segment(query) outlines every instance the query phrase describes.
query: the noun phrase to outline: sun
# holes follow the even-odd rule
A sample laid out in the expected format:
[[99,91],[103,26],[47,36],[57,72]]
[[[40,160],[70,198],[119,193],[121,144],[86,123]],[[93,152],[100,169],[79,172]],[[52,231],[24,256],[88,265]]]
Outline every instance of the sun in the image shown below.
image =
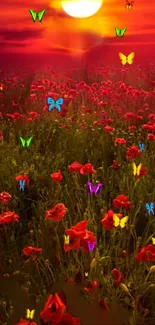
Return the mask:
[[77,18],[86,18],[94,15],[101,7],[103,3],[103,0],[65,0],[61,3],[64,11],[70,16]]

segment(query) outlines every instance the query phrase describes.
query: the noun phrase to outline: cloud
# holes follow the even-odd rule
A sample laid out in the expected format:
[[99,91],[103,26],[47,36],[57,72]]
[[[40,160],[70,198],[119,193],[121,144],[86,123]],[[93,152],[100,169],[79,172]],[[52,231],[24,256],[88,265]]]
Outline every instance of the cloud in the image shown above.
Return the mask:
[[40,29],[25,29],[21,30],[11,29],[9,30],[5,29],[1,29],[0,31],[0,35],[3,39],[4,40],[23,40],[36,38],[40,38],[42,34],[43,30],[44,29],[38,30]]

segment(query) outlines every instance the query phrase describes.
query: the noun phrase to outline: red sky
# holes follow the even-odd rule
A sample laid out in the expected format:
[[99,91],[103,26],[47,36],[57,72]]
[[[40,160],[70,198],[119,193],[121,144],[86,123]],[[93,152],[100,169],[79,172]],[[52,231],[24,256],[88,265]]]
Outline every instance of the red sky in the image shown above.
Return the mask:
[[[83,19],[76,19],[70,17],[63,11],[60,0],[30,0],[4,0],[1,5],[0,18],[0,33],[1,57],[6,58],[14,53],[19,54],[39,54],[46,57],[46,55],[50,56],[59,54],[59,56],[66,55],[70,53],[74,56],[85,54],[85,57],[93,57],[95,61],[96,56],[107,59],[107,50],[108,52],[108,57],[115,58],[119,61],[118,52],[121,51],[126,55],[135,50],[135,57],[138,63],[142,58],[146,61],[154,59],[155,51],[155,4],[154,0],[145,1],[143,0],[135,0],[132,11],[125,8],[125,0],[104,0],[101,8],[97,14],[89,18]],[[29,8],[38,12],[43,9],[47,9],[41,24],[38,21],[34,23],[29,13]],[[116,38],[114,29],[115,25],[121,29],[125,27],[127,28],[124,38]],[[136,57],[136,53],[138,53],[138,57]]]

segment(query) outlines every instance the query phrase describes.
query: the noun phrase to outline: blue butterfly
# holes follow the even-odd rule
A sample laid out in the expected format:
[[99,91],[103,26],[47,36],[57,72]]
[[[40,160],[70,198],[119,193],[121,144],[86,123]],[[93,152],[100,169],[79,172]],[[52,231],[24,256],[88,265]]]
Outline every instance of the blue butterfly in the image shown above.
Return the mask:
[[139,146],[141,152],[144,151],[144,143],[140,143]]
[[49,109],[50,112],[55,106],[59,113],[61,110],[60,104],[61,105],[62,105],[64,101],[64,99],[62,98],[60,98],[57,100],[56,101],[50,97],[47,98],[47,103],[50,104]]
[[149,217],[151,212],[154,216],[154,204],[152,201],[150,204],[146,203],[145,206],[148,212],[149,215]]
[[20,186],[20,191],[23,191],[24,193],[25,185],[26,180],[20,180],[20,184],[19,182]]

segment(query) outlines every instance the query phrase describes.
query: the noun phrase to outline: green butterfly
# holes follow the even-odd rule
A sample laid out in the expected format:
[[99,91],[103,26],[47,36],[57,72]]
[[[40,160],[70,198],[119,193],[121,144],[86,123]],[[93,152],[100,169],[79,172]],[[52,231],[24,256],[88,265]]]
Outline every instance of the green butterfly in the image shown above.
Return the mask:
[[32,140],[32,137],[31,137],[26,140],[24,138],[20,137],[19,138],[20,140],[23,148],[29,148],[30,144]]
[[123,37],[127,29],[127,28],[120,29],[117,27],[115,27],[116,35],[116,37],[120,36]]
[[42,22],[43,17],[46,11],[47,10],[43,10],[38,13],[37,13],[33,10],[30,9],[29,11],[31,15],[34,22],[36,21],[36,18],[38,18],[39,22]]

